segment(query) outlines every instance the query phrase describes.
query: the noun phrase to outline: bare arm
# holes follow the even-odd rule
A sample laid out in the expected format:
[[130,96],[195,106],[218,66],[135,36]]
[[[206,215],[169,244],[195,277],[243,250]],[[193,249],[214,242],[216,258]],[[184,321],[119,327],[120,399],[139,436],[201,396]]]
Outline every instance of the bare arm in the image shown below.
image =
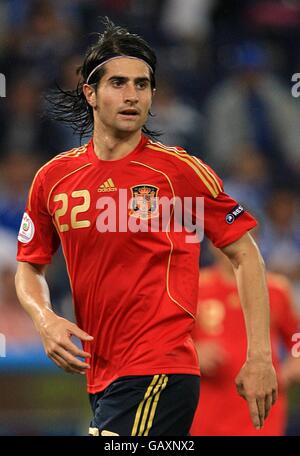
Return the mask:
[[71,340],[72,334],[83,340],[89,341],[94,339],[73,323],[55,314],[52,310],[48,285],[45,276],[46,266],[31,263],[19,262],[15,279],[17,296],[22,306],[32,319],[41,337],[46,354],[60,367],[68,372],[84,374],[86,369],[90,366],[86,363],[81,361],[76,357],[90,357],[90,354],[79,349]]
[[236,383],[239,394],[247,400],[252,421],[255,427],[259,430],[263,425],[264,421],[267,417],[271,407],[275,403],[277,396],[277,384],[276,375],[272,363],[269,324],[270,326],[268,292],[265,277],[264,263],[259,251],[252,237],[248,233],[237,241],[222,249],[233,265],[246,326],[248,346],[246,361],[236,379]]

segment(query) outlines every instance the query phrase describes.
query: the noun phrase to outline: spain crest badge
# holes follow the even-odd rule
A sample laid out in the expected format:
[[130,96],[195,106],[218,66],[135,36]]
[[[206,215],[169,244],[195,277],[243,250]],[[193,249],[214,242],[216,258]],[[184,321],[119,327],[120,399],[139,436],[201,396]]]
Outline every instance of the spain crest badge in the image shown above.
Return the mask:
[[155,186],[146,184],[142,184],[132,187],[131,188],[132,195],[131,204],[131,209],[129,215],[140,219],[145,220],[159,216],[158,199],[158,194],[159,188]]

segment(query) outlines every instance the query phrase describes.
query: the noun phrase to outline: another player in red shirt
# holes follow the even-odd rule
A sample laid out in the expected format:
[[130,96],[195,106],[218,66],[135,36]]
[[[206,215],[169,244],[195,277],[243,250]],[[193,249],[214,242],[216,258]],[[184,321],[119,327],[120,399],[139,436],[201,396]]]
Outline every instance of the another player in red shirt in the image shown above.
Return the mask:
[[[293,306],[289,284],[286,278],[277,274],[267,273],[267,281],[270,299],[271,331],[271,338],[273,358],[273,363],[278,375],[279,387],[278,399],[262,429],[256,430],[252,425],[246,405],[236,393],[234,381],[247,350],[246,332],[234,274],[231,264],[224,255],[220,255],[219,251],[213,248],[215,259],[215,265],[202,270],[200,274],[197,320],[193,333],[202,369],[201,386],[201,396],[190,434],[197,436],[277,436],[284,435],[286,425],[287,401],[285,389],[289,383],[295,380],[300,380],[300,359],[292,356],[291,352],[293,345],[292,336],[299,331],[299,321]],[[283,345],[287,352],[284,361],[280,360]]]
[[[188,435],[199,397],[199,371],[198,360],[191,333],[196,315],[200,244],[189,230],[195,225],[198,236],[203,220],[201,205],[204,200],[204,229],[207,235],[233,262],[242,293],[242,301],[249,330],[249,348],[247,361],[241,370],[238,382],[239,391],[248,401],[254,426],[261,427],[277,395],[276,375],[271,360],[268,300],[261,257],[248,231],[256,225],[255,221],[239,204],[224,193],[221,181],[209,167],[180,148],[169,147],[149,139],[145,126],[155,89],[156,55],[142,38],[108,22],[97,43],[88,49],[81,70],[82,80],[76,91],[61,93],[61,104],[57,104],[58,118],[72,123],[84,134],[91,128],[94,134],[88,144],[59,155],[42,167],[34,178],[19,234],[18,265],[16,287],[20,302],[33,319],[40,334],[47,354],[57,365],[69,372],[87,373],[88,390],[94,414],[90,431],[91,435]],[[46,267],[61,242],[69,274],[78,326],[53,313],[45,275]],[[83,340],[83,350],[79,350],[70,339],[71,334]],[[168,216],[163,209],[172,201]],[[85,363],[77,357],[86,357]]]

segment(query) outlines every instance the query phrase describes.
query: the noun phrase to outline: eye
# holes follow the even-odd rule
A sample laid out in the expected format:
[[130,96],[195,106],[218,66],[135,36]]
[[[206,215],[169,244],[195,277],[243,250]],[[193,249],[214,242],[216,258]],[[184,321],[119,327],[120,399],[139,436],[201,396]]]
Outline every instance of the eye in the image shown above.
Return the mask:
[[149,82],[147,81],[141,81],[137,83],[137,88],[142,90],[147,88],[149,84]]
[[124,81],[119,79],[115,79],[111,81],[113,87],[117,87],[117,88],[122,86],[124,83]]

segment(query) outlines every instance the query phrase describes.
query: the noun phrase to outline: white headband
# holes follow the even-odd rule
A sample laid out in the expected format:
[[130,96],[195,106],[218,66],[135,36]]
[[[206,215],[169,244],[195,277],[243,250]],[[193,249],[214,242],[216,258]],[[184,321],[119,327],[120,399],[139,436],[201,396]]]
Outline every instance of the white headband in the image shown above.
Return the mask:
[[127,58],[139,60],[143,61],[149,68],[152,74],[153,72],[153,70],[149,64],[142,59],[136,57],[124,55],[120,55],[120,56],[111,57],[98,65],[93,69],[87,78],[86,83],[88,84],[91,77],[97,70],[110,61],[117,59],[123,58]]

